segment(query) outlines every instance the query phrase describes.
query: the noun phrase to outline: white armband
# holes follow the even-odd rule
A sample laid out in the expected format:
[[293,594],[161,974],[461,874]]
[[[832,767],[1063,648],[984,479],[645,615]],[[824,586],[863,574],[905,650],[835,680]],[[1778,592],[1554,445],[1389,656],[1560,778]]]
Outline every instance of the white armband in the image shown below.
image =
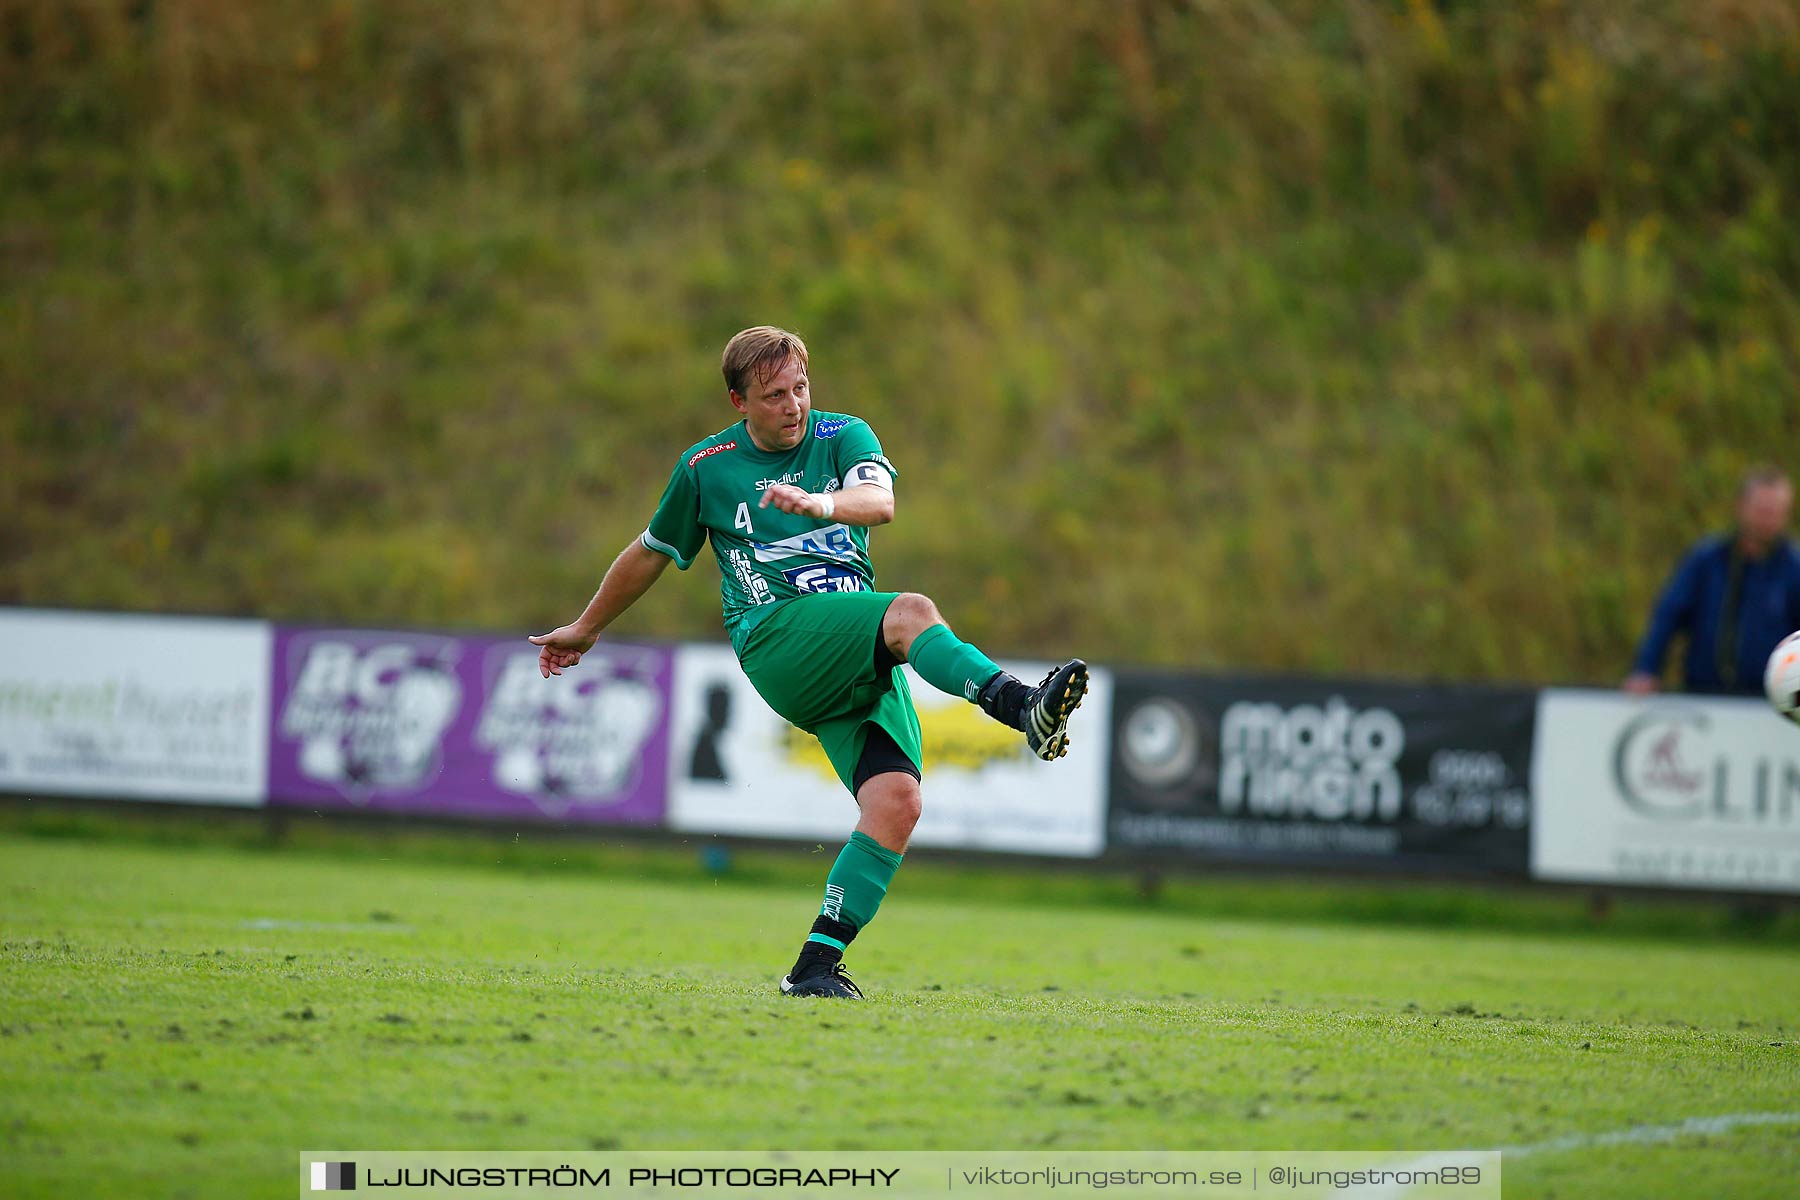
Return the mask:
[[873,485],[889,491],[893,491],[893,481],[891,473],[879,463],[871,460],[858,463],[848,471],[842,482],[844,488],[866,485]]

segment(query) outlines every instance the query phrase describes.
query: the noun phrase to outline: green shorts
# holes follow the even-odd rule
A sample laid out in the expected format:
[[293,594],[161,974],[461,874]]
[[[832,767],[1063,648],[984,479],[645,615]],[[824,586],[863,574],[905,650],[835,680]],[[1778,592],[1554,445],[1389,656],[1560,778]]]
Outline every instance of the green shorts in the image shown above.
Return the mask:
[[877,672],[875,649],[883,617],[898,593],[842,592],[805,595],[776,605],[745,635],[738,650],[739,663],[758,692],[779,716],[817,737],[840,779],[849,790],[872,723],[883,728],[912,763],[922,769],[920,728],[904,672],[896,668]]

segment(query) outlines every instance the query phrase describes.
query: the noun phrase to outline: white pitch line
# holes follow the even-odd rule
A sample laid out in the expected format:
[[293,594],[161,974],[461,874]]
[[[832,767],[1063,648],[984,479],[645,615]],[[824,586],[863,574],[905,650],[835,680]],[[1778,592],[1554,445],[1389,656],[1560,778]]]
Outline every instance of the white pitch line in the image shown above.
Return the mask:
[[1588,1135],[1574,1135],[1516,1147],[1501,1147],[1501,1153],[1515,1157],[1577,1149],[1625,1144],[1656,1144],[1690,1136],[1721,1133],[1743,1126],[1800,1124],[1800,1113],[1777,1113],[1753,1113],[1691,1118],[1673,1125],[1636,1126],[1620,1131]]
[[414,930],[410,925],[394,922],[330,922],[265,918],[240,921],[240,927],[247,929],[265,931],[332,932],[388,932],[409,933]]
[[[1674,1124],[1634,1126],[1627,1129],[1595,1134],[1578,1134],[1521,1145],[1496,1147],[1505,1159],[1616,1145],[1660,1144],[1693,1136],[1724,1133],[1740,1127],[1800,1124],[1800,1111],[1734,1114],[1691,1118]],[[1425,1172],[1464,1162],[1455,1151],[1445,1151],[1419,1157],[1387,1169],[1397,1172]],[[1410,1185],[1382,1184],[1349,1189],[1337,1194],[1357,1200],[1395,1200],[1411,1190]]]

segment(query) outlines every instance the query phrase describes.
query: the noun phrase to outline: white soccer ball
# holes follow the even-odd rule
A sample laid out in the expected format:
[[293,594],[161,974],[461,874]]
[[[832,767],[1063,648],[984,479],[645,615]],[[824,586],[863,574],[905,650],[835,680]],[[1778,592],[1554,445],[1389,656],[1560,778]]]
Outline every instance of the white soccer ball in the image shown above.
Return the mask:
[[1783,639],[1772,652],[1765,671],[1764,685],[1767,697],[1781,715],[1800,724],[1800,631],[1796,631]]

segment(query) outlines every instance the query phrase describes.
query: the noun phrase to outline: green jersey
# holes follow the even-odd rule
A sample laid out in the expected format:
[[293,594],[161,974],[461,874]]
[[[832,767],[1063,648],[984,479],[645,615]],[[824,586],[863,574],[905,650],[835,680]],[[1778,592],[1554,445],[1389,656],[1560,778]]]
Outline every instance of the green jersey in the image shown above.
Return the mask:
[[742,421],[688,448],[675,468],[655,513],[640,540],[645,547],[671,557],[680,569],[688,568],[709,536],[721,571],[721,594],[725,626],[736,647],[771,608],[806,593],[874,591],[868,529],[758,506],[766,488],[785,483],[818,494],[856,485],[851,473],[862,464],[877,463],[891,476],[897,474],[867,423],[853,416],[812,410],[802,442],[790,451],[767,452],[756,447]]

